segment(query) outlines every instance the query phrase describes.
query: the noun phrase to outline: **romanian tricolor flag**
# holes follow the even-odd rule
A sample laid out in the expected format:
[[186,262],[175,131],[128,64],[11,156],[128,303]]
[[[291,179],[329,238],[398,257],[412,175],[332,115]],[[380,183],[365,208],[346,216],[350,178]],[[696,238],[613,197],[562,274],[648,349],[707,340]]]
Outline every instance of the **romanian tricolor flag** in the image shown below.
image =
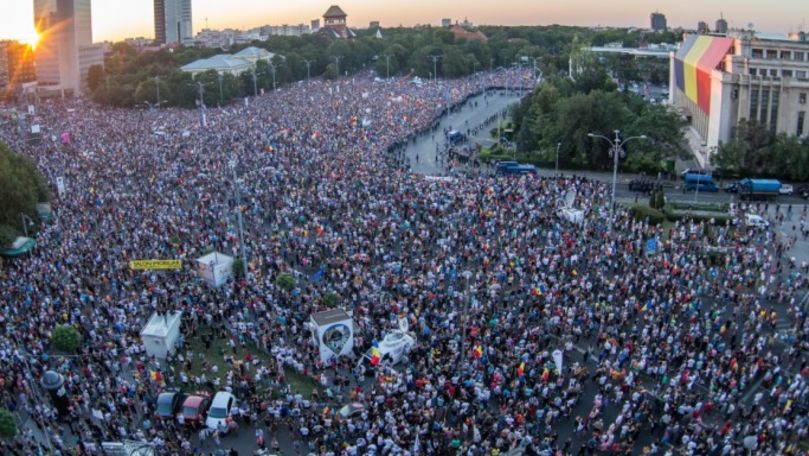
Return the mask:
[[546,383],[549,381],[550,373],[548,368],[544,368],[542,375],[542,381]]
[[370,362],[372,366],[376,366],[380,363],[381,359],[381,354],[377,346],[373,346],[371,349],[371,357]]
[[151,372],[150,370],[150,379],[155,382],[159,382],[162,380],[162,376],[160,372],[156,370],[152,370]]
[[525,363],[523,362],[521,362],[517,369],[517,373],[518,377],[522,377],[524,374],[525,367]]
[[479,359],[481,358],[483,353],[482,347],[479,343],[475,348],[473,354],[473,355],[475,359]]
[[726,55],[730,54],[735,40],[728,38],[693,34],[687,36],[674,58],[674,77],[677,88],[681,93],[705,114],[710,114],[711,102],[712,71],[719,69]]

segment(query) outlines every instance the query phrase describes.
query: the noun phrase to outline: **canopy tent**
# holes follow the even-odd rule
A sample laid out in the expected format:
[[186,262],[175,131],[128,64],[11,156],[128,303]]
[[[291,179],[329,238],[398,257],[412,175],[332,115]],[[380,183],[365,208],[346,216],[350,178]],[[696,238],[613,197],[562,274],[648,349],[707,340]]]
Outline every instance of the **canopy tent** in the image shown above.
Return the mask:
[[16,239],[9,248],[4,250],[0,250],[0,256],[11,258],[15,258],[23,255],[29,252],[35,247],[36,243],[34,239],[26,237],[17,237]]

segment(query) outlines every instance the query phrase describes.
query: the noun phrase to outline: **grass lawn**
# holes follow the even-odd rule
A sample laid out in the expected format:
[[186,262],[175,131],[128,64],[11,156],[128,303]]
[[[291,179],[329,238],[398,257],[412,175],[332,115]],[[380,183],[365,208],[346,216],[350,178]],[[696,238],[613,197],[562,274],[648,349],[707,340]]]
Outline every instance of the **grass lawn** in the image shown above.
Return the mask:
[[[201,352],[208,364],[205,374],[208,379],[220,378],[220,385],[225,385],[226,376],[231,367],[225,360],[225,355],[230,355],[237,360],[243,360],[248,353],[255,359],[260,360],[262,365],[274,365],[275,361],[271,356],[249,343],[244,349],[237,344],[235,356],[225,338],[214,339],[209,349],[206,350],[200,334],[207,334],[211,332],[209,328],[202,326],[197,331],[197,335],[186,339],[185,346],[181,352],[185,355],[189,349],[194,353],[193,366],[189,374],[193,377],[201,375],[203,369],[200,354]],[[310,378],[300,374],[291,367],[285,366],[285,378],[293,393],[299,393],[308,399],[315,388],[320,394],[323,390],[319,383]],[[215,375],[212,369],[214,365],[219,369]],[[262,386],[261,390],[271,389]]]

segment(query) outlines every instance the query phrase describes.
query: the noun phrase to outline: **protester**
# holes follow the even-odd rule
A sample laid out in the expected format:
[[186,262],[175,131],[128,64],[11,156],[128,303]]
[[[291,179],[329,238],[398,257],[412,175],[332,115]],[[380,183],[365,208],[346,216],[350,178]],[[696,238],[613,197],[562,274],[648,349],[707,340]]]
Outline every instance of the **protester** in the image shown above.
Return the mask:
[[[187,455],[230,447],[232,439],[248,439],[255,450],[265,448],[265,428],[270,451],[304,454],[439,454],[496,455],[521,446],[530,454],[742,454],[752,441],[760,454],[800,454],[807,439],[807,364],[806,273],[786,258],[794,239],[727,226],[682,222],[663,230],[618,211],[613,236],[607,230],[609,191],[603,184],[582,178],[462,176],[448,182],[411,174],[404,146],[421,132],[433,133],[443,110],[489,88],[531,85],[530,72],[511,70],[434,83],[375,83],[371,77],[302,83],[219,110],[122,110],[91,105],[85,100],[43,100],[35,108],[44,135],[32,142],[16,122],[0,126],[0,139],[33,158],[51,183],[64,176],[66,192],[54,198],[55,221],[41,228],[33,255],[0,267],[0,364],[0,392],[5,407],[36,422],[37,436],[28,427],[12,442],[2,442],[4,455],[49,451],[41,434],[50,435],[59,454],[100,454],[101,442],[131,439],[152,443],[163,454]],[[399,369],[372,368],[349,358],[322,364],[305,323],[313,312],[326,309],[325,294],[336,293],[339,305],[353,312],[357,356],[405,320],[418,343]],[[153,419],[157,394],[170,386],[232,391],[243,405],[220,431],[193,430],[191,425]],[[229,340],[220,350],[230,370],[181,346],[166,369],[146,355],[138,332],[152,313],[183,310],[183,339]],[[236,211],[243,213],[248,276],[213,290],[198,278],[192,261],[210,249],[241,257]],[[62,373],[71,408],[60,420],[49,399],[38,399],[38,380],[47,369]],[[50,348],[51,333],[57,324],[75,325],[83,337],[79,354],[65,357]],[[182,258],[181,271],[140,272],[127,269],[129,260]],[[287,388],[285,368],[313,379],[311,397]],[[559,210],[569,200],[585,214],[581,226],[561,218]],[[289,293],[275,285],[281,272],[295,276],[296,289]],[[338,410],[347,403],[363,404],[362,410],[345,418]],[[656,252],[646,252],[646,239],[658,239]],[[250,346],[265,355],[236,356]],[[257,430],[227,435],[240,427]]]

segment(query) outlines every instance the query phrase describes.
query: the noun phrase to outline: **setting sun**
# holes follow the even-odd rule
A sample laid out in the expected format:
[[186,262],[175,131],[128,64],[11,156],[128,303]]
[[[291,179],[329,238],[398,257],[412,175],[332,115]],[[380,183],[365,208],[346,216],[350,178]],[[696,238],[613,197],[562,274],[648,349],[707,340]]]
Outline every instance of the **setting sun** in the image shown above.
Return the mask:
[[30,45],[32,49],[36,49],[37,45],[40,40],[40,36],[33,27],[25,35],[22,40],[26,44]]

